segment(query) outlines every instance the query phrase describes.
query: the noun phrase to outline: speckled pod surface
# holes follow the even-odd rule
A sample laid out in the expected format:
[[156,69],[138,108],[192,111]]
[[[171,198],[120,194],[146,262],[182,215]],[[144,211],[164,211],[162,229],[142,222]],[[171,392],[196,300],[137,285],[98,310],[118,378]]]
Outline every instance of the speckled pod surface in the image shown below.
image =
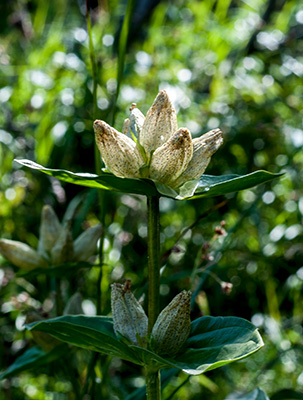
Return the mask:
[[172,356],[179,352],[189,336],[191,320],[190,319],[190,312],[191,292],[184,290],[176,296],[174,298],[163,310],[159,315],[152,331],[153,345],[153,350],[159,354],[166,354]]

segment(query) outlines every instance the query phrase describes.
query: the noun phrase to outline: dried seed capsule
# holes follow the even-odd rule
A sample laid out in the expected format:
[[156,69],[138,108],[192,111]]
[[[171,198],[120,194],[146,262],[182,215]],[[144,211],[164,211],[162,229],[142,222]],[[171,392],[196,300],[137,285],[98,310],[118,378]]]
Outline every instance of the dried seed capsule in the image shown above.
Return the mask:
[[147,335],[148,323],[148,319],[143,308],[134,296],[130,289],[130,281],[127,279],[125,286],[115,283],[111,285],[112,290],[111,295],[111,304],[114,328],[117,337],[120,334],[125,337],[131,342],[136,345],[141,344],[138,340],[138,336],[142,337],[142,342]]
[[132,139],[131,130],[131,122],[129,118],[125,119],[123,124],[122,133]]
[[68,301],[64,309],[63,314],[64,315],[76,315],[83,314],[82,301],[82,297],[80,293],[78,292],[76,292]]
[[176,112],[165,90],[161,90],[158,94],[154,102],[148,111],[140,134],[140,143],[144,148],[149,159],[150,153],[163,145],[177,130],[177,119]]
[[43,207],[42,211],[40,229],[40,233],[38,250],[40,253],[44,251],[49,252],[53,248],[57,240],[61,230],[61,225],[56,214],[51,206],[47,205]]
[[204,172],[208,165],[211,159],[211,157],[219,148],[223,144],[222,131],[219,129],[215,129],[210,131],[198,138],[193,139],[193,154],[191,159],[186,169],[180,177],[176,179],[177,180],[171,184],[177,188],[187,181],[195,179],[199,179]]
[[85,261],[95,253],[97,244],[103,230],[102,224],[98,224],[95,226],[89,228],[82,233],[74,242],[74,254],[73,261]]
[[184,290],[173,299],[169,304],[159,315],[152,331],[153,344],[152,345],[154,352],[161,354],[167,354],[172,356],[178,353],[186,341],[189,335],[191,322],[190,317],[190,312],[191,292]]
[[20,268],[28,271],[40,267],[45,268],[49,266],[45,259],[32,248],[26,244],[21,242],[5,239],[0,239],[0,251],[3,256],[16,266]]
[[53,265],[58,265],[73,261],[73,241],[70,229],[71,221],[68,221],[62,228],[60,233],[54,246],[51,251],[51,261]]
[[139,141],[140,138],[140,133],[142,129],[145,118],[142,112],[137,108],[135,103],[134,102],[130,108],[130,117],[124,121],[123,128],[123,134],[125,134],[131,138],[132,138],[132,132]]
[[97,119],[94,123],[94,127],[96,143],[101,154],[103,160],[109,170],[116,176],[130,178],[140,178],[140,167],[145,163],[140,152],[134,141],[127,136],[119,132],[104,122]]
[[169,185],[181,175],[187,167],[192,157],[193,151],[193,146],[190,132],[185,128],[180,128],[170,139],[153,153],[150,168],[150,178]]

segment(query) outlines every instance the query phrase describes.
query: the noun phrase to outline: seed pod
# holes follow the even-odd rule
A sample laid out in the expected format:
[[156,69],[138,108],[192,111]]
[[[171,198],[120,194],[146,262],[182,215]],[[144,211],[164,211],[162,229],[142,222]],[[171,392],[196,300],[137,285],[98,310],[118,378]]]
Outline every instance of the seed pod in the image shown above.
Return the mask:
[[168,185],[169,185],[179,177],[186,169],[193,155],[193,146],[190,132],[185,128],[180,128],[165,144],[160,147],[153,153],[150,168],[150,175],[151,179],[157,180]]
[[150,153],[164,144],[177,130],[177,119],[176,112],[165,90],[161,90],[158,94],[154,102],[148,111],[140,134],[140,143],[144,148],[149,159]]
[[190,312],[191,292],[184,290],[175,297],[164,310],[160,313],[152,330],[153,346],[154,351],[159,354],[167,354],[172,356],[178,353],[186,341],[189,335],[191,322],[190,317]]
[[210,131],[198,138],[193,139],[193,155],[186,169],[180,177],[176,181],[171,184],[177,188],[187,181],[195,179],[199,179],[206,169],[211,159],[211,157],[219,148],[223,144],[222,131],[219,129],[215,129]]
[[137,108],[135,103],[134,102],[130,108],[130,117],[124,121],[123,128],[123,134],[125,134],[131,138],[132,138],[132,132],[139,141],[140,138],[140,133],[142,129],[144,122],[145,118],[142,112]]
[[129,118],[128,118],[126,119],[125,119],[123,124],[122,133],[130,138],[132,138],[131,131],[131,122]]
[[40,229],[40,233],[38,251],[40,252],[44,250],[48,253],[53,248],[57,240],[61,230],[61,225],[58,219],[56,214],[51,206],[47,205],[43,207],[42,211]]
[[135,104],[133,106],[132,104],[129,120],[130,118],[131,124],[131,128],[133,132],[139,141],[140,141],[140,134],[142,130],[145,119],[145,118],[142,112],[137,108]]
[[63,227],[51,252],[51,261],[53,265],[58,265],[70,262],[73,260],[73,241],[70,229],[71,221],[68,221]]
[[117,131],[103,121],[97,120],[94,122],[95,140],[103,160],[109,170],[116,176],[130,178],[140,178],[140,167],[145,163],[139,150],[134,141],[127,136]]
[[124,286],[117,283],[111,285],[112,290],[111,295],[111,304],[114,328],[115,333],[119,338],[119,333],[135,345],[142,344],[138,342],[138,334],[143,340],[147,335],[148,323],[148,319],[142,307],[133,294],[130,289],[130,281],[128,280]]
[[21,242],[5,239],[0,239],[0,253],[11,262],[11,263],[20,268],[28,271],[40,267],[44,268],[48,267],[48,263],[46,261],[42,256],[37,253],[38,252],[26,244]]
[[82,301],[82,297],[80,293],[78,292],[76,292],[68,301],[64,309],[63,314],[64,315],[76,315],[83,314]]
[[86,261],[95,253],[97,244],[103,230],[102,224],[97,224],[95,227],[91,227],[86,230],[75,240],[74,245],[74,254],[73,261]]

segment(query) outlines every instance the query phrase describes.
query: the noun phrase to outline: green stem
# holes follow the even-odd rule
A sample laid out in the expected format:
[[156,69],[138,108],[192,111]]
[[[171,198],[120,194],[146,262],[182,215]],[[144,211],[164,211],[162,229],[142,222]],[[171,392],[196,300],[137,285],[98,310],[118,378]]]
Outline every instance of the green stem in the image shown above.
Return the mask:
[[[158,316],[159,312],[160,273],[160,224],[159,201],[159,197],[157,196],[147,197],[148,234],[148,318],[149,316],[148,325],[148,333],[150,334]],[[160,400],[161,396],[160,371],[151,368],[147,366],[146,373],[146,391],[148,400]]]
[[160,278],[160,238],[159,203],[159,199],[157,196],[147,197],[148,226],[148,316],[149,320],[148,327],[148,333],[150,334],[158,316],[159,312],[159,300]]
[[147,400],[161,400],[161,389],[160,372],[159,370],[155,371],[153,370],[149,370],[147,367],[146,374],[146,386]]

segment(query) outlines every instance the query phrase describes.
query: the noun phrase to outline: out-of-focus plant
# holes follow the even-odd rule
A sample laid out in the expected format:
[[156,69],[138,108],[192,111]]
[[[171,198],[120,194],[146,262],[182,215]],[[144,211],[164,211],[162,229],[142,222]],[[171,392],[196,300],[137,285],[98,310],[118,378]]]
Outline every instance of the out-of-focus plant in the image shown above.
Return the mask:
[[45,206],[42,211],[40,230],[40,235],[38,249],[36,250],[24,243],[19,242],[6,239],[0,239],[0,253],[16,266],[27,271],[38,268],[43,268],[81,261],[86,261],[95,253],[98,240],[99,240],[102,233],[102,226],[99,224],[86,230],[77,238],[73,240],[70,228],[71,224],[70,220],[61,225],[53,209],[49,206]]
[[[185,288],[193,288],[193,314],[236,315],[249,319],[259,328],[266,344],[265,348],[254,356],[216,371],[187,378],[182,373],[174,376],[163,373],[164,398],[169,398],[177,389],[179,398],[197,399],[204,395],[211,399],[221,399],[236,388],[243,393],[260,384],[272,398],[282,388],[295,388],[299,393],[303,389],[302,372],[297,366],[302,364],[302,262],[302,117],[300,100],[302,96],[302,11],[297,1],[279,2],[260,1],[255,3],[197,2],[159,3],[151,12],[148,4],[143,9],[139,0],[131,26],[129,51],[122,47],[124,62],[119,57],[121,81],[116,79],[117,54],[113,51],[117,22],[124,11],[116,2],[92,10],[92,31],[97,69],[97,114],[93,113],[93,86],[85,21],[77,3],[56,1],[49,4],[35,1],[26,3],[6,2],[1,15],[0,88],[0,228],[6,238],[28,243],[36,249],[40,209],[45,202],[53,205],[59,200],[58,216],[65,203],[82,188],[63,184],[49,177],[42,178],[28,172],[12,161],[16,157],[33,159],[53,169],[57,166],[74,171],[94,171],[91,149],[93,141],[91,122],[98,117],[112,124],[112,101],[118,83],[121,94],[116,104],[116,127],[121,130],[126,111],[133,100],[146,113],[157,91],[165,89],[176,107],[180,124],[188,127],[194,137],[220,126],[224,134],[224,146],[210,164],[210,173],[242,174],[262,168],[275,173],[282,169],[287,172],[283,179],[220,198],[220,204],[228,201],[228,206],[215,207],[211,197],[189,202],[174,202],[168,197],[160,198],[162,265],[160,302],[164,305]],[[110,300],[107,288],[127,272],[139,298],[145,291],[146,268],[142,263],[146,248],[145,208],[141,197],[110,193],[106,218],[108,228],[105,241],[102,303],[105,314],[109,312]],[[22,351],[24,333],[21,329],[18,314],[10,308],[10,296],[20,297],[35,290],[41,302],[49,289],[40,276],[14,277],[14,269],[2,258],[0,276],[3,318],[0,330],[3,337],[1,366],[4,370]],[[66,378],[59,389],[51,371],[39,368],[39,379],[28,373],[3,383],[4,396],[11,394],[12,398],[37,397],[60,390],[63,398],[74,397],[70,388],[71,377]],[[101,375],[87,382],[92,393],[103,390],[103,397],[117,396],[125,399],[126,393],[144,385],[139,371],[114,359],[110,364],[112,381],[106,382]],[[82,286],[88,298],[92,298],[98,282],[95,268],[84,270]],[[91,365],[80,350],[76,363],[84,375]],[[215,226],[224,218],[227,235],[217,237],[214,233]],[[222,281],[231,282],[234,290],[227,296],[221,293]],[[133,182],[126,181],[128,188],[134,189]],[[149,188],[141,181],[145,193]]]

